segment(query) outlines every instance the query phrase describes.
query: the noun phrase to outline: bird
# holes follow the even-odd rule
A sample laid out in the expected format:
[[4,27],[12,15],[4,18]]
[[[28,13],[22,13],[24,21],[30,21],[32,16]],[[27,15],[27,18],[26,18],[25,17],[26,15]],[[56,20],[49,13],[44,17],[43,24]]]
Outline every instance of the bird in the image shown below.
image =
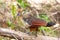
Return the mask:
[[45,20],[38,18],[37,18],[33,16],[29,15],[28,17],[23,18],[23,20],[29,24],[29,27],[28,27],[30,30],[30,32],[35,31],[36,31],[36,35],[35,35],[37,38],[37,32],[39,27],[43,26],[50,27],[56,24],[55,23],[55,22],[50,21],[52,22],[46,22]]

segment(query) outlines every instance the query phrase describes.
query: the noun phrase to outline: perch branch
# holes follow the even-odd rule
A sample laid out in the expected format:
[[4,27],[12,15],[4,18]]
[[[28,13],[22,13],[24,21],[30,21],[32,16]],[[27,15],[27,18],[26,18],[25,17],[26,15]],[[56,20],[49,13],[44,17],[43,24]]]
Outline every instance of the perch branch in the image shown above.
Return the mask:
[[[0,28],[0,35],[2,36],[6,36],[11,38],[15,38],[16,37],[18,39],[25,38],[29,38],[31,37],[27,34],[22,32],[16,31],[10,29]],[[14,35],[14,36],[13,37],[13,35]]]

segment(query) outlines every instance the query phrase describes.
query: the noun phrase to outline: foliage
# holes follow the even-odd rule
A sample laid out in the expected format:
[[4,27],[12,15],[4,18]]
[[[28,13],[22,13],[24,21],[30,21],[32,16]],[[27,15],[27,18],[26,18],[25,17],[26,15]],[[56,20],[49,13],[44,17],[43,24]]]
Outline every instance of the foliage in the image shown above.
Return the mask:
[[50,28],[41,26],[41,27],[39,28],[41,32],[43,30],[47,32],[48,32],[52,31]]
[[42,19],[46,21],[46,22],[50,22],[50,21],[47,15],[45,14],[41,14],[40,17]]
[[[50,29],[49,27],[41,26],[39,29],[40,31],[44,30],[46,33],[50,33],[51,35],[53,35],[53,36],[55,35],[55,32],[52,32],[52,29]],[[50,20],[49,20],[48,16],[45,14],[40,15],[40,18],[46,21],[46,22],[50,22]],[[51,33],[50,32],[51,32]],[[54,34],[54,35],[53,34]]]
[[28,5],[28,3],[22,0],[17,0],[17,1],[19,4],[21,8],[26,9],[26,8]]
[[21,20],[19,18],[18,22],[19,20],[18,25],[23,26],[23,24]]
[[15,5],[12,5],[12,10],[11,11],[14,18],[15,20],[16,18],[17,10]]
[[56,32],[55,31],[51,31],[53,30],[48,27],[41,26],[39,29],[41,33],[42,29],[43,30],[46,32],[44,33],[50,36],[56,36]]
[[8,19],[7,23],[9,27],[13,28],[17,27],[9,20]]

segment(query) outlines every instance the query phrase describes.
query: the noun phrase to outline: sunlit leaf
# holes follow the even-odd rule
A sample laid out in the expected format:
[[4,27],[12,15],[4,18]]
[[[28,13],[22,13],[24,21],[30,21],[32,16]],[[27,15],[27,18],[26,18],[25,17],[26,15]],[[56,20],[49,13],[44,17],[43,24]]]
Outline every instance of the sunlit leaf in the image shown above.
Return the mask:
[[12,28],[16,27],[9,19],[7,22],[8,26]]
[[16,11],[17,13],[16,9],[17,10],[15,5],[12,5],[12,11],[11,9],[13,17],[16,18]]
[[43,14],[39,16],[41,17],[40,18],[46,21],[46,22],[50,22],[50,21],[47,15]]
[[28,5],[28,3],[27,3],[22,0],[17,0],[17,1],[21,7],[21,8],[26,9],[26,8]]
[[22,3],[22,0],[17,0],[17,2]]

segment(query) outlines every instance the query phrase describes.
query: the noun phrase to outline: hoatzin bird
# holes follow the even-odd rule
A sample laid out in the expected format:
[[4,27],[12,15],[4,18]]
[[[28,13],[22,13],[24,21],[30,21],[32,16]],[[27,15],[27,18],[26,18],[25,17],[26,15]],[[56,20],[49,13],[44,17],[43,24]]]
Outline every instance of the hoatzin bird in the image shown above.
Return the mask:
[[36,35],[37,37],[37,32],[39,27],[44,26],[50,27],[51,26],[55,25],[55,23],[53,22],[47,22],[42,19],[37,18],[32,16],[30,16],[26,18],[23,18],[25,22],[26,21],[30,26],[29,25],[30,33],[32,31],[36,31]]

